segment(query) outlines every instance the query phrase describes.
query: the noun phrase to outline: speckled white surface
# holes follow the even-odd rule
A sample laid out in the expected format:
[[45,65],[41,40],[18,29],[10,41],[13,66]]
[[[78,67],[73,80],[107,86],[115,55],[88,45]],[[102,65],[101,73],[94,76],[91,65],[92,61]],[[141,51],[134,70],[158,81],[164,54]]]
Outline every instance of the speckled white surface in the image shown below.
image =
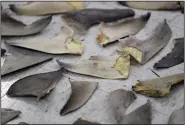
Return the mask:
[[[151,17],[144,29],[136,35],[142,38],[154,28],[158,23],[164,19],[167,19],[167,21],[172,30],[173,35],[168,45],[146,64],[141,66],[137,65],[131,67],[128,79],[124,80],[109,80],[90,77],[85,76],[69,72],[65,72],[65,77],[59,82],[55,88],[47,97],[40,101],[36,102],[35,98],[10,98],[5,95],[8,89],[13,83],[19,79],[31,74],[35,74],[45,72],[53,71],[59,69],[60,67],[55,61],[56,57],[57,58],[66,61],[74,62],[77,60],[87,58],[93,55],[101,55],[108,56],[114,53],[117,47],[118,43],[113,44],[104,48],[97,44],[96,39],[98,32],[98,26],[91,27],[86,35],[82,37],[78,37],[78,39],[83,40],[84,48],[84,53],[81,57],[79,56],[67,56],[69,55],[57,56],[51,61],[29,69],[1,78],[1,107],[6,108],[11,108],[22,112],[20,116],[14,120],[8,123],[13,123],[26,122],[30,124],[59,124],[72,123],[80,117],[86,117],[87,119],[96,121],[100,123],[105,123],[109,124],[115,122],[109,114],[109,108],[107,102],[107,98],[110,92],[117,89],[121,89],[131,90],[132,85],[135,85],[137,80],[141,80],[153,78],[158,77],[148,69],[153,67],[154,63],[158,61],[168,53],[170,52],[173,47],[172,39],[180,37],[184,37],[184,15],[179,12],[161,11],[151,11]],[[184,89],[182,84],[172,89],[171,93],[167,96],[162,98],[149,98],[145,96],[137,94],[137,100],[128,108],[127,113],[128,113],[147,101],[147,99],[151,100],[152,104],[152,123],[157,124],[164,124],[168,122],[169,115],[176,109],[181,107],[184,103]],[[99,83],[98,88],[88,102],[84,106],[77,110],[65,116],[60,116],[59,112],[65,103],[69,95],[70,91],[70,85],[67,77],[76,80],[81,80],[96,81]],[[61,15],[55,15],[49,25],[43,32],[37,35],[43,35],[47,37],[51,37],[58,33],[61,26],[66,26],[66,24],[61,17]],[[104,8],[108,9],[115,8],[128,8],[123,6],[122,6],[115,2],[86,2],[86,8]],[[180,64],[168,69],[158,71],[153,70],[161,76],[165,76],[173,74],[180,73],[184,72],[184,64]],[[19,19],[26,24],[29,24],[41,17],[35,17],[19,16],[15,17],[15,14],[11,14],[17,19]],[[139,10],[135,10],[136,15],[147,13],[149,11]],[[3,8],[4,9],[11,3],[9,2],[2,2]]]

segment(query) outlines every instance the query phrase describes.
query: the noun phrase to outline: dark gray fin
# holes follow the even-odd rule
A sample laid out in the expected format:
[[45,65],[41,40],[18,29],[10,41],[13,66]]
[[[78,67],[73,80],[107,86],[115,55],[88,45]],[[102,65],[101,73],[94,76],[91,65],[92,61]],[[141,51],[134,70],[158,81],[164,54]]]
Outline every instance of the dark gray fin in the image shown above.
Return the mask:
[[184,38],[179,38],[174,40],[176,41],[174,47],[171,52],[164,57],[158,62],[154,64],[154,68],[158,69],[169,68],[184,62]]
[[147,14],[146,15],[142,15],[140,18],[145,21],[148,21],[151,15],[151,12],[147,12]]
[[56,59],[56,61],[60,66],[64,68],[69,67],[67,68],[71,68],[73,67],[69,64],[65,62],[62,62],[58,59]]
[[22,22],[15,19],[11,17],[8,13],[4,12],[3,11],[1,19],[2,23],[4,23],[6,25],[14,26],[18,26],[25,27],[26,25]]
[[11,4],[9,6],[10,10],[18,14],[19,14],[19,11],[17,11],[16,6],[17,5]]
[[29,67],[37,65],[52,59],[51,57],[43,56],[38,56],[24,55],[26,56],[18,55],[8,55],[6,58],[4,63],[1,69],[1,76],[6,75],[13,72],[23,70],[21,69],[29,68]]
[[1,48],[1,57],[5,55],[4,54],[6,53],[6,50]]
[[22,124],[27,125],[25,124],[29,125],[27,124],[29,123],[21,122],[17,124],[21,124],[24,125]]
[[178,4],[182,7],[180,8],[181,10],[182,15],[184,12],[184,1],[178,1],[177,4]]
[[92,26],[96,24],[98,24],[102,22],[113,22],[119,20],[123,18],[132,17],[136,14],[135,13],[133,10],[129,9],[82,9],[84,10],[80,10],[71,12],[64,13],[64,18],[68,23],[70,25],[76,29],[85,31]]
[[15,47],[10,45],[5,42],[4,42],[5,44],[7,53],[11,54],[9,55],[7,55],[5,59],[5,61],[2,67],[1,68],[1,76],[8,75],[8,74],[16,72],[21,70],[26,69],[30,67],[38,65],[47,61],[51,60],[53,57],[52,55],[48,55],[43,53],[33,51],[20,48]]
[[91,121],[80,118],[76,120],[73,124],[100,124],[92,121]]
[[56,85],[62,76],[63,68],[60,69],[60,70],[52,72],[37,74],[28,76],[21,79],[15,82],[8,90],[6,94],[11,97],[28,97],[30,96],[37,97],[37,101],[38,100],[43,97],[47,94],[50,93],[51,90],[55,88]]
[[109,103],[112,111],[112,117],[115,117],[115,121],[116,119],[117,123],[121,123],[121,120],[122,122],[125,116],[125,113],[127,109],[133,102],[137,97],[136,96],[132,91],[128,91],[123,89],[119,89],[117,90],[116,90],[110,93],[108,100]]
[[88,101],[97,88],[98,84],[99,83],[94,82],[80,81],[70,81],[71,85],[72,93],[70,97],[67,102],[61,110],[60,113],[61,115],[65,115],[80,108],[81,107]]
[[124,117],[123,123],[120,124],[151,124],[152,116],[151,105],[149,101],[147,101],[147,103],[141,106]]
[[128,1],[118,1],[118,3],[124,6],[127,6],[126,2]]
[[12,17],[5,13],[3,13],[2,16],[1,20],[2,30],[2,34],[0,35],[5,36],[23,36],[36,34],[42,31],[48,26],[52,19],[52,16],[51,16],[38,20],[35,22],[29,25],[26,25],[21,22],[14,19]]
[[21,112],[17,110],[9,109],[5,108],[1,108],[1,124],[5,124],[17,117],[21,114]]

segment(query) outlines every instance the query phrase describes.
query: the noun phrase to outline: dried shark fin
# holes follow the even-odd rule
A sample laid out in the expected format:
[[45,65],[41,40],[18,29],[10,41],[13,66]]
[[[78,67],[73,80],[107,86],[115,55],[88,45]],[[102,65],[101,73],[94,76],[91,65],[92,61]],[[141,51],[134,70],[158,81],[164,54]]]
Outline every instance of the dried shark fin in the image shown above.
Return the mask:
[[137,93],[138,93],[151,97],[162,97],[170,93],[170,90],[172,86],[176,84],[183,83],[184,79],[184,73],[180,73],[180,74],[173,75],[160,78],[150,79],[152,80],[138,81],[138,83],[134,86],[132,86],[132,89]]
[[149,11],[148,13],[140,16],[141,17],[133,18],[129,18],[119,21],[115,22],[111,24],[107,24],[102,22],[100,25],[100,32],[97,38],[97,42],[101,45],[104,46],[110,43],[114,42],[119,39],[128,36],[133,35],[139,32],[145,26],[149,19],[151,14]]
[[118,122],[116,123],[122,123],[120,122],[124,119],[126,110],[133,102],[137,97],[136,96],[132,91],[128,91],[123,89],[119,89],[117,90],[116,90],[110,93],[108,100],[109,103],[111,107],[111,109],[113,112],[112,116],[116,118],[114,119]]
[[90,98],[97,88],[98,84],[99,83],[94,82],[80,81],[70,81],[72,90],[72,93],[69,99],[63,108],[61,109],[60,113],[61,115],[65,115],[73,111],[78,109],[84,105]]
[[120,39],[119,41],[122,45],[122,47],[120,51],[123,51],[128,53],[134,58],[141,64],[145,64],[147,62],[154,56],[163,48],[165,47],[165,46],[169,41],[172,35],[172,32],[165,19],[164,21],[158,24],[155,28],[146,38],[141,40],[141,39],[136,38],[136,36],[131,36],[127,38],[123,39]]
[[1,48],[1,57],[5,55],[4,54],[6,53],[6,50]]
[[131,17],[135,15],[135,12],[133,10],[129,9],[82,9],[84,10],[80,10],[71,12],[64,13],[64,18],[68,23],[68,25],[73,27],[74,28],[79,31],[85,32],[89,28],[94,25],[103,22],[111,22],[116,21],[123,18]]
[[20,124],[24,125],[28,125],[30,124],[23,122],[19,122],[21,123],[17,123]]
[[155,2],[147,1],[149,2],[145,1],[141,2],[136,1],[138,2],[134,1],[136,2],[132,1],[119,1],[120,4],[126,6],[127,6],[138,9],[151,10],[174,10],[181,9],[181,6],[179,5],[177,1],[173,2],[169,1],[161,1]]
[[43,97],[47,94],[50,93],[51,90],[54,89],[57,83],[60,79],[62,76],[63,68],[60,69],[60,70],[52,72],[37,74],[28,76],[21,79],[15,82],[8,90],[6,94],[11,97],[28,97],[30,96],[37,97],[37,101],[38,100]]
[[177,109],[174,111],[172,113],[169,118],[168,124],[184,124],[184,106],[181,108]]
[[1,124],[5,124],[10,121],[19,116],[21,113],[20,111],[11,109],[3,108],[1,108]]
[[139,107],[124,117],[124,119],[122,123],[120,124],[151,124],[152,118],[152,116],[151,105],[149,101],[147,101],[147,103]]
[[0,35],[5,36],[20,36],[31,35],[36,34],[40,32],[46,28],[48,26],[52,19],[52,16],[47,17],[39,20],[29,25],[26,25],[21,22],[14,19],[7,14],[5,13],[3,13],[1,19],[1,26],[2,34]]
[[42,36],[26,39],[19,40],[7,41],[10,45],[17,46],[30,49],[35,50],[42,52],[53,54],[72,54],[81,55],[83,52],[83,46],[81,42],[74,39],[74,31],[70,28],[66,27],[62,26],[64,27],[61,27],[61,32],[56,36],[50,39]]
[[14,5],[10,5],[10,9],[14,12],[20,15],[35,16],[45,15],[50,14],[55,14],[64,13],[70,11],[78,10],[79,9],[83,9],[84,7],[84,3],[82,2],[31,2],[31,3],[24,5],[20,6]]
[[81,61],[78,62],[74,64],[70,63],[60,62],[62,61],[57,60],[57,63],[69,71],[80,74],[91,76],[108,79],[122,79],[127,78],[129,73],[130,67],[130,56],[127,54],[123,55],[119,55],[121,56],[117,57],[110,59],[107,57],[103,57],[107,59],[101,59],[98,57],[95,59],[88,59]]
[[37,65],[50,60],[52,59],[52,57],[46,56],[40,56],[26,55],[21,54],[17,55],[9,55],[7,56],[3,65],[1,69],[1,76],[17,71],[19,71],[19,70],[27,68],[32,66]]
[[79,118],[72,124],[101,124],[99,123],[98,123],[94,121],[90,121],[84,118]]
[[19,48],[9,45],[5,40],[4,43],[6,50],[7,55],[6,53],[5,61],[4,62],[2,67],[1,65],[1,76],[4,75],[14,72],[24,69],[25,69],[32,66],[38,65],[44,62],[51,60],[53,57],[53,55],[49,55],[33,51],[20,48]]
[[174,39],[174,45],[175,43],[174,47],[171,52],[164,57],[158,62],[154,64],[154,68],[159,69],[172,67],[179,64],[184,62],[184,38],[176,38],[178,39]]

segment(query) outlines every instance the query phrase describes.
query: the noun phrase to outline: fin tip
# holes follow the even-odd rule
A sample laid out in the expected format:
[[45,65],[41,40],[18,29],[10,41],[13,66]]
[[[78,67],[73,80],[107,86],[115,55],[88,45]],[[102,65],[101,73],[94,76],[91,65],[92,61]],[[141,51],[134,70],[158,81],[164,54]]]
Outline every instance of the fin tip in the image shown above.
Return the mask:
[[127,2],[126,4],[127,1],[118,1],[118,3],[122,5],[127,6]]
[[16,6],[14,4],[10,4],[9,6],[11,11],[16,12],[14,13],[18,13]]

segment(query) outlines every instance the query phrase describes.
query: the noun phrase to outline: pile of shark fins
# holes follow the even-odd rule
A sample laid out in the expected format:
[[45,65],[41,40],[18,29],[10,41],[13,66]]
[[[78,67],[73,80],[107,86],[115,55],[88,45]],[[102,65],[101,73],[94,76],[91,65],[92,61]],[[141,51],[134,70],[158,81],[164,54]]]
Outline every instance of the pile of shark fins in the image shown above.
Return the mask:
[[[48,54],[71,54],[80,55],[83,53],[84,49],[82,42],[77,40],[75,36],[75,29],[83,33],[93,26],[99,23],[99,33],[96,39],[99,44],[104,47],[107,45],[116,41],[120,42],[121,46],[118,51],[118,55],[106,57],[102,56],[91,56],[90,58],[74,63],[68,63],[57,60],[57,63],[62,67],[57,71],[30,75],[20,79],[13,83],[6,93],[9,97],[36,97],[37,101],[43,98],[52,91],[63,76],[63,72],[65,69],[72,72],[85,75],[107,79],[128,79],[131,62],[131,58],[133,58],[140,64],[145,64],[151,59],[162,49],[167,45],[171,38],[172,34],[171,29],[167,23],[166,19],[157,25],[153,31],[144,39],[136,38],[136,34],[143,29],[151,17],[151,12],[135,17],[135,12],[131,9],[84,9],[85,7],[84,2],[29,2],[28,4],[22,5],[10,5],[10,10],[20,15],[33,16],[40,16],[58,14],[64,14],[62,16],[71,28],[62,25],[61,31],[59,34],[50,39],[43,36],[30,37],[32,39],[13,40],[9,39],[6,41],[7,45],[11,48],[19,47],[41,52]],[[134,92],[142,94],[151,97],[162,97],[168,95],[173,85],[183,83],[184,79],[184,73],[180,73],[174,75],[142,81],[138,80],[138,82],[135,86],[131,86],[133,91],[129,91],[122,89],[118,89],[110,93],[108,98],[108,102],[112,111],[112,116],[116,121],[117,124],[151,124],[151,105],[149,100],[147,102],[128,114],[126,114],[126,111],[129,107],[137,98]],[[45,17],[29,25],[26,25],[22,22],[15,19],[6,13],[2,13],[1,28],[3,37],[12,37],[34,35],[43,31],[50,23],[52,19],[52,16]],[[73,112],[84,106],[92,96],[98,87],[98,82],[80,81],[71,81],[69,78],[69,82],[71,86],[71,92],[69,97],[62,108],[60,110],[60,115],[63,116]],[[6,75],[44,62],[52,59],[53,56],[43,56],[22,53],[18,51],[10,52],[6,47],[6,50],[1,48],[1,56],[4,56],[7,52],[5,62],[1,70],[1,76]],[[184,38],[174,39],[174,47],[170,53],[154,65],[155,69],[168,68],[184,62]],[[175,10],[184,8],[182,2],[119,2],[120,4],[139,9],[158,10]],[[1,108],[1,123],[5,124],[17,117],[22,113],[12,109]],[[183,107],[171,113],[168,124],[178,124],[184,123],[183,114],[184,105]],[[99,123],[82,118],[80,118],[73,124],[99,124]],[[18,124],[26,124],[28,123],[21,122]]]
[[[39,100],[44,97],[45,97],[46,94],[50,93],[52,89],[54,89],[56,85],[62,77],[62,74],[64,69],[62,67],[60,70],[46,73],[37,74],[28,76],[18,80],[9,88],[6,94],[11,97],[37,97],[37,100]],[[78,109],[84,105],[90,98],[94,92],[97,88],[98,83],[94,82],[80,81],[71,81],[69,80],[71,87],[72,92],[64,107],[62,108],[60,113],[61,115],[65,115],[73,111]]]
[[[80,74],[88,75],[103,78],[110,79],[114,79],[127,78],[129,73],[131,57],[133,57],[138,63],[143,64],[147,63],[151,58],[155,56],[158,52],[166,46],[170,40],[172,35],[172,32],[165,19],[164,21],[160,22],[146,38],[141,40],[135,37],[136,36],[131,36],[127,38],[118,40],[121,44],[121,46],[119,50],[118,49],[120,56],[117,58],[111,59],[111,57],[92,57],[86,60],[84,60],[74,64],[62,62],[58,60],[57,61],[61,66],[70,71],[73,72]],[[150,13],[147,14],[142,16],[137,20],[144,20],[149,18],[150,17]],[[112,37],[117,39],[122,36],[120,36],[118,37]],[[114,35],[117,36],[118,32]],[[113,34],[112,32],[109,33]],[[106,62],[109,61],[109,63]],[[127,24],[130,22],[126,23]],[[108,43],[110,42],[105,42]]]
[[[128,114],[126,114],[126,112],[129,107],[137,98],[135,94],[131,91],[129,91],[122,89],[117,89],[110,93],[108,97],[108,104],[111,106],[109,107],[112,112],[111,111],[111,116],[116,120],[116,124],[151,124],[152,113],[150,101],[149,100],[144,104],[140,106]],[[88,120],[85,118],[79,118],[72,124],[100,124],[100,123],[93,121]]]

